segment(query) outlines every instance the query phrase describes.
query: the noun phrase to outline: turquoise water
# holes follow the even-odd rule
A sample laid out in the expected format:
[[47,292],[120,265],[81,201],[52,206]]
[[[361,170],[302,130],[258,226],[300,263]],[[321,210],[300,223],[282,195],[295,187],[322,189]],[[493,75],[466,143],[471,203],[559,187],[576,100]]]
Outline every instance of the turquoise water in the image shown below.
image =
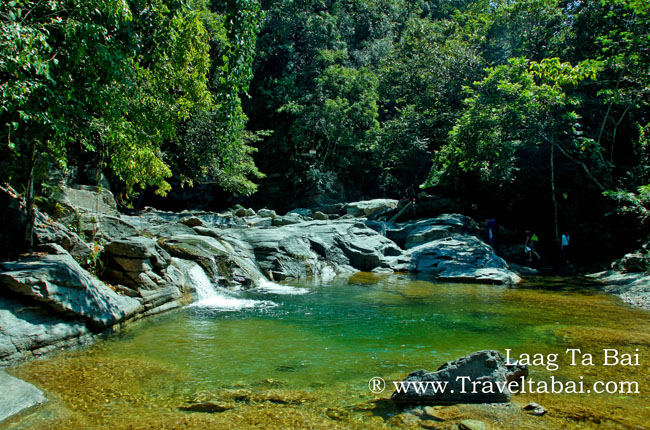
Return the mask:
[[[634,345],[647,353],[650,341],[636,332],[650,328],[648,313],[631,309],[592,288],[564,282],[517,288],[482,285],[442,284],[400,275],[385,276],[363,273],[328,283],[295,283],[275,290],[226,293],[229,306],[192,306],[135,323],[120,334],[84,350],[69,352],[18,367],[11,372],[54,393],[58,401],[25,418],[15,420],[13,428],[54,428],[71,425],[92,428],[129,428],[135,418],[149,417],[150,422],[176,422],[179,416],[187,419],[188,413],[178,411],[178,406],[198,395],[218,396],[225,390],[244,389],[254,393],[277,389],[285,393],[305,393],[318,399],[296,407],[299,414],[322,416],[322,407],[345,407],[390,396],[390,391],[378,396],[368,392],[368,380],[376,375],[388,381],[400,380],[411,371],[423,368],[433,371],[444,362],[481,349],[511,349],[516,353],[543,353],[564,351],[567,346],[598,350],[613,344],[625,348]],[[260,412],[242,408],[216,415],[191,413],[197,420],[216,419],[225,427],[237,427],[247,415]],[[583,369],[565,368],[557,374],[568,377],[586,374]],[[606,402],[607,408],[618,407],[614,396],[600,397],[588,401]],[[625,400],[629,406],[647,401],[647,394]],[[585,397],[568,397],[573,406],[582,407]],[[638,378],[648,369],[647,365],[626,376]],[[546,405],[567,401],[566,397],[547,398]],[[539,377],[549,376],[542,367],[532,372]],[[356,423],[364,423],[364,412],[356,412]],[[260,426],[272,428],[276,423],[262,419]],[[201,428],[199,424],[189,421],[181,428]],[[606,369],[616,379],[622,369]],[[624,406],[620,416],[629,415]],[[640,417],[650,415],[646,408]]]

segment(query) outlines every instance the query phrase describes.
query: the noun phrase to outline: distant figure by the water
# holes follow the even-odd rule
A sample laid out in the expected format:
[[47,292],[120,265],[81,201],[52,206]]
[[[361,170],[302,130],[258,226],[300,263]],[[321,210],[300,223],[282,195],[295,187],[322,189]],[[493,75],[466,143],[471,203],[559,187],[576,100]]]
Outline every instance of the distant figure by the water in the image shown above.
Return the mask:
[[537,253],[536,249],[536,244],[539,240],[538,236],[532,231],[526,231],[526,238],[525,242],[524,247],[525,252],[527,253],[529,258],[528,261],[533,262],[533,255],[537,257],[538,260],[542,257]]

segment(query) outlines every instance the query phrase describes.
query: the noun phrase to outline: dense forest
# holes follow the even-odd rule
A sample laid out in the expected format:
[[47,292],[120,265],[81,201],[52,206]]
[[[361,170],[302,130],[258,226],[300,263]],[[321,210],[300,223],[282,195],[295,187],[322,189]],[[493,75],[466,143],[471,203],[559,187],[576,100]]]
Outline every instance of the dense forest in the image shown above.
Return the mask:
[[[463,203],[466,213],[480,219],[492,217],[516,229],[535,228],[552,244],[567,230],[585,251],[606,244],[612,256],[643,243],[650,207],[650,6],[646,0],[473,0],[225,0],[10,0],[0,4],[0,121],[2,132],[0,181],[10,183],[30,201],[46,201],[55,180],[53,171],[73,172],[80,181],[99,183],[104,176],[125,206],[137,206],[144,199],[160,207],[202,206],[216,210],[240,202],[283,209],[384,196],[403,199],[411,186],[430,195],[449,196]],[[168,200],[155,200],[154,192]]]

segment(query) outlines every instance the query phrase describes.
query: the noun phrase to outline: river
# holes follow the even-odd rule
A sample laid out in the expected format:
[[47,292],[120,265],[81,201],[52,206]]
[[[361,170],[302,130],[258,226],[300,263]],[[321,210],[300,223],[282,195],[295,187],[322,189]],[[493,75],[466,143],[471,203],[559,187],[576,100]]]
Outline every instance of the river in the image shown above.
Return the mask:
[[[531,393],[514,395],[512,406],[480,406],[460,405],[436,408],[440,419],[427,428],[454,428],[462,418],[480,419],[491,428],[650,428],[650,398],[648,378],[650,351],[650,313],[634,309],[584,283],[559,279],[530,282],[513,288],[484,285],[442,284],[411,276],[362,273],[328,282],[294,282],[287,286],[265,282],[260,289],[239,292],[217,291],[207,284],[201,272],[195,273],[199,301],[188,307],[133,323],[121,332],[86,348],[62,352],[9,369],[10,373],[42,388],[50,400],[47,404],[3,423],[9,429],[69,429],[340,428],[389,428],[409,426],[389,400],[392,384],[416,369],[434,370],[443,363],[481,349],[509,350],[512,356],[538,357],[531,369],[530,380],[583,383],[584,393]],[[545,417],[530,416],[519,409],[529,402],[539,402],[549,411]],[[369,391],[368,381],[374,377],[381,377],[389,386],[382,394]],[[226,411],[210,413],[183,410],[193,404],[217,405]],[[620,363],[605,366],[603,350],[615,350]],[[623,354],[638,358],[639,364],[622,365]],[[617,392],[595,394],[597,387]]]

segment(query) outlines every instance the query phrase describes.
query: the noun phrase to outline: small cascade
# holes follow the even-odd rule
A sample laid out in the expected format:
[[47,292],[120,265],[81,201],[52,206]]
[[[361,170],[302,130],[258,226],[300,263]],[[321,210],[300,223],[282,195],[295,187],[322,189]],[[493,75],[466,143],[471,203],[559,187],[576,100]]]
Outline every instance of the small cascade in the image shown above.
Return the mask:
[[186,275],[187,280],[196,293],[198,300],[190,306],[194,307],[207,308],[228,311],[234,311],[247,308],[277,306],[274,302],[263,300],[244,299],[236,297],[235,293],[215,287],[201,266],[196,263],[191,261],[178,260],[174,262]]
[[258,289],[268,293],[282,295],[299,295],[308,293],[310,291],[308,289],[278,284],[268,280],[265,278],[260,278],[257,283]]

